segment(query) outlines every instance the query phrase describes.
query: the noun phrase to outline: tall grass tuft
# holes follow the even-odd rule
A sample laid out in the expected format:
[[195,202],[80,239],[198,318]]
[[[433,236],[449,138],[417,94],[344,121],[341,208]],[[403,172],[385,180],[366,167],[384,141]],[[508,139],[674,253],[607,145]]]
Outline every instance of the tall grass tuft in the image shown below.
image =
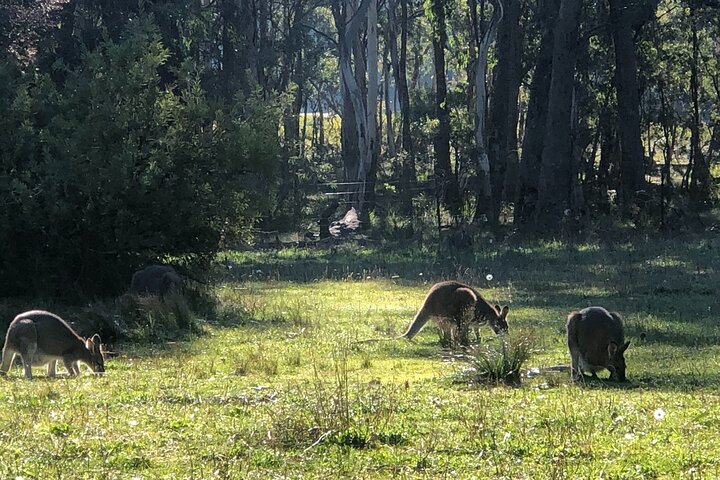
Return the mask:
[[185,299],[180,294],[173,294],[163,298],[152,296],[142,296],[126,295],[121,298],[120,307],[121,314],[130,331],[130,337],[135,340],[146,341],[161,341],[173,339],[188,332],[197,332],[199,328]]
[[461,372],[462,381],[493,382],[502,382],[510,384],[519,384],[521,380],[521,372],[523,367],[532,355],[534,342],[528,334],[502,338],[498,345],[484,345],[476,347],[470,352],[469,359],[472,368]]

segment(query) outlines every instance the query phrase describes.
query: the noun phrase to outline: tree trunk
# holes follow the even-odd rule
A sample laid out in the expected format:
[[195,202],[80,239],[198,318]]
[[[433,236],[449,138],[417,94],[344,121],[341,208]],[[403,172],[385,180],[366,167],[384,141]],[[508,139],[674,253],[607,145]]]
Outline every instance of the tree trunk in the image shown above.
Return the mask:
[[[478,41],[475,74],[475,143],[477,161],[478,181],[476,191],[476,207],[473,221],[477,221],[484,217],[488,220],[493,220],[493,190],[491,182],[491,173],[486,136],[486,114],[487,96],[486,81],[489,46],[494,40],[497,33],[498,25],[503,17],[503,5],[500,0],[494,0],[493,5],[493,13],[489,24],[482,39]],[[480,32],[475,31],[477,40]]]
[[699,86],[699,75],[698,71],[699,59],[698,22],[697,8],[694,2],[690,2],[691,38],[692,49],[690,87],[692,106],[691,139],[690,150],[690,162],[693,167],[690,188],[690,193],[696,205],[702,205],[707,203],[710,193],[710,178],[709,165],[702,153],[700,141]]
[[252,0],[236,0],[238,6],[238,26],[234,34],[238,43],[237,58],[239,59],[238,82],[241,90],[245,97],[251,96],[254,87],[258,84],[257,69],[257,50],[255,47],[257,16],[255,5]]
[[578,43],[578,30],[582,3],[578,0],[562,0],[556,25],[553,51],[552,72],[549,91],[548,112],[542,156],[538,193],[538,201],[535,213],[535,225],[542,230],[550,230],[558,226],[571,204],[572,183],[578,180],[572,178],[573,172],[572,164],[573,160],[572,136],[571,131],[575,65]]
[[433,57],[435,65],[435,114],[438,120],[438,127],[434,142],[435,150],[435,175],[440,191],[440,196],[448,210],[454,215],[460,215],[460,202],[456,180],[452,173],[450,162],[450,110],[447,104],[447,79],[445,71],[445,45],[447,45],[447,27],[445,23],[445,0],[432,0],[432,31]]
[[542,160],[542,154],[548,111],[548,98],[550,86],[552,67],[554,36],[554,29],[559,7],[559,0],[542,0],[538,15],[543,31],[530,87],[528,109],[525,124],[520,165],[518,192],[514,212],[514,223],[519,224],[526,223],[531,219],[536,207],[538,199],[538,183]]
[[503,200],[514,201],[516,196],[517,160],[517,148],[518,97],[521,78],[521,58],[520,45],[522,37],[519,22],[521,11],[521,0],[504,0],[503,17],[498,26],[496,46],[497,64],[493,72],[493,90],[490,99],[488,133],[488,153],[490,157],[491,181],[493,196],[493,206],[490,219],[491,223],[497,223]]
[[[343,90],[343,114],[341,132],[346,181],[358,182],[362,188],[366,177],[359,178],[359,174],[367,171],[366,157],[368,150],[368,136],[367,117],[361,89],[352,66],[352,50],[356,51],[355,66],[359,64],[355,45],[359,40],[359,32],[371,0],[363,0],[356,11],[351,11],[348,0],[335,0],[332,4],[333,15],[338,33],[339,65]],[[358,198],[353,202],[359,207]]]
[[282,53],[282,61],[283,65],[279,88],[282,91],[288,91],[294,83],[293,102],[283,113],[283,144],[280,169],[279,188],[276,204],[275,212],[281,211],[285,205],[286,201],[292,202],[295,219],[299,214],[299,202],[290,194],[297,182],[290,159],[300,156],[300,127],[299,122],[301,110],[304,103],[304,73],[302,69],[303,36],[301,28],[302,4],[296,1],[292,6],[286,1],[284,5],[284,32],[285,36]]
[[412,196],[410,188],[416,181],[414,153],[410,130],[410,105],[407,76],[408,13],[407,0],[400,0],[401,12],[400,23],[400,47],[398,53],[396,28],[397,22],[395,11],[396,0],[388,0],[389,23],[388,21],[389,38],[386,40],[389,44],[395,84],[400,107],[401,121],[401,139],[402,157],[401,186],[402,190],[401,199],[403,212],[407,214],[412,213]]
[[390,93],[391,82],[390,75],[390,62],[388,58],[388,49],[386,44],[383,55],[383,94],[385,121],[385,127],[387,146],[387,154],[390,159],[395,159],[397,152],[396,142],[393,121],[393,100]]
[[664,161],[661,173],[661,207],[660,218],[662,227],[666,228],[667,209],[672,191],[671,170],[674,149],[675,147],[676,131],[670,112],[670,108],[665,91],[665,82],[661,79],[658,84],[658,89],[661,101],[661,121],[664,139],[663,154]]
[[367,16],[367,94],[366,108],[368,140],[364,157],[365,171],[358,174],[359,181],[363,181],[360,197],[358,203],[358,212],[368,215],[374,208],[374,192],[379,148],[377,123],[379,86],[378,71],[378,34],[377,29],[378,21],[377,0],[370,0]]
[[636,203],[637,193],[645,188],[644,157],[641,136],[639,90],[637,75],[637,63],[633,33],[633,24],[634,10],[630,0],[610,0],[610,21],[614,45],[616,70],[615,79],[617,94],[619,129],[621,148],[620,189],[620,200],[625,212]]
[[439,188],[440,198],[454,217],[460,213],[460,202],[456,180],[451,171],[450,150],[450,122],[449,109],[447,103],[447,86],[445,66],[445,48],[447,41],[445,6],[445,0],[432,0],[432,17],[431,21],[436,91],[435,106],[436,116],[439,124],[434,141],[435,161],[434,171]]

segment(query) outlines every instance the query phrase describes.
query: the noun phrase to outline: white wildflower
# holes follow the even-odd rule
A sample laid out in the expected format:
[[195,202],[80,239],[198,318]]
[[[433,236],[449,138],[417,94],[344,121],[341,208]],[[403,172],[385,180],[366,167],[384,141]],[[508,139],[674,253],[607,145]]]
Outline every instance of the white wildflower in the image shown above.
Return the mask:
[[663,420],[666,414],[666,412],[661,408],[659,408],[655,410],[653,415],[656,420]]
[[487,274],[486,276],[486,280],[488,281],[492,281],[494,277],[493,276],[492,274]]

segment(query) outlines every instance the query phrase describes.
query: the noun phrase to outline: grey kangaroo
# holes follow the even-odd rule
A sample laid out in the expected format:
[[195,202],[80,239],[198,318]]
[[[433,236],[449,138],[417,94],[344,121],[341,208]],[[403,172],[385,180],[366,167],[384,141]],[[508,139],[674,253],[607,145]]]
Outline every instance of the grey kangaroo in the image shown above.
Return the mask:
[[58,360],[62,361],[70,376],[76,376],[80,373],[79,362],[85,363],[96,373],[104,372],[104,361],[100,338],[97,334],[86,340],[80,337],[63,319],[56,315],[45,311],[36,310],[23,313],[15,317],[8,329],[2,354],[2,364],[0,368],[0,375],[5,375],[12,365],[16,355],[21,355],[26,379],[32,378],[32,366],[47,366],[47,377],[54,377],[56,372],[56,364]]
[[468,342],[468,329],[472,327],[479,341],[479,326],[486,324],[497,334],[506,333],[509,329],[507,318],[509,307],[505,306],[501,309],[499,305],[494,306],[489,303],[473,288],[465,284],[455,281],[443,281],[432,286],[421,307],[407,330],[401,337],[411,339],[420,331],[431,317],[435,320],[442,332],[441,344],[446,347],[456,342],[466,346]]
[[130,293],[136,295],[152,295],[162,297],[170,293],[180,293],[183,283],[181,278],[173,267],[164,265],[150,265],[142,270],[136,271],[132,276],[130,288]]
[[593,378],[597,378],[596,372],[606,369],[610,371],[610,380],[621,381],[626,381],[626,366],[624,354],[630,343],[624,341],[624,332],[622,320],[617,313],[608,311],[601,307],[590,307],[577,312],[571,312],[568,317],[567,326],[567,341],[571,358],[571,375],[573,379],[583,379],[583,372],[590,372]]

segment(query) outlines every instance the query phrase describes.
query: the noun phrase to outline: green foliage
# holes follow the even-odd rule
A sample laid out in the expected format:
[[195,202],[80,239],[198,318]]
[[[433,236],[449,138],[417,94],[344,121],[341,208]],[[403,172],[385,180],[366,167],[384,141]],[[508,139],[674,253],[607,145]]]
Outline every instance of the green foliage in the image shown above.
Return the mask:
[[150,21],[139,19],[130,25],[122,42],[104,41],[97,49],[85,53],[79,66],[67,70],[64,84],[55,84],[46,74],[22,75],[9,63],[0,68],[1,79],[0,114],[3,130],[9,133],[0,152],[0,198],[7,207],[0,212],[0,242],[7,246],[0,255],[0,281],[3,292],[104,293],[123,289],[135,267],[170,256],[190,261],[206,260],[217,250],[222,233],[244,233],[254,219],[267,189],[261,188],[273,173],[277,141],[276,110],[253,98],[225,113],[211,105],[197,79],[188,78],[182,90],[165,90],[161,85],[158,71],[169,57]]

